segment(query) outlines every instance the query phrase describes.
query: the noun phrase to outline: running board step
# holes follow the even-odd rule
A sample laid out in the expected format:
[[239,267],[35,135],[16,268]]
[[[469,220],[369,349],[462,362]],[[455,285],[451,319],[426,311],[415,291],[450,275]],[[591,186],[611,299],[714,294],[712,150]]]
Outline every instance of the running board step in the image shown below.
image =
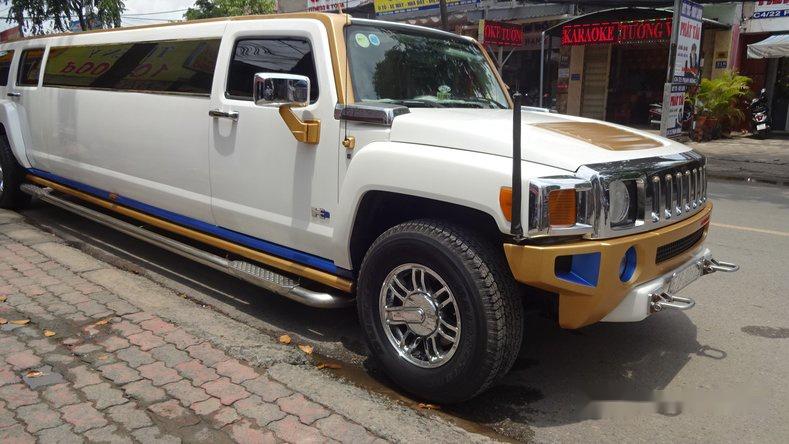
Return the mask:
[[124,233],[133,237],[246,281],[270,291],[305,305],[318,308],[338,308],[350,306],[354,303],[354,298],[310,290],[302,287],[297,280],[252,263],[238,260],[230,260],[168,237],[129,223],[70,201],[63,199],[52,194],[52,189],[29,184],[22,184],[21,190],[46,202]]

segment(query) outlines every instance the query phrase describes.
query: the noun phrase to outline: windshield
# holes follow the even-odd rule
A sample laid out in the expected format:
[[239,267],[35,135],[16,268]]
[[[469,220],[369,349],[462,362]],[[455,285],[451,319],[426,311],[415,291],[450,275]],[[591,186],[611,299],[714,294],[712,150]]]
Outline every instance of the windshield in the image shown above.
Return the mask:
[[506,96],[489,64],[477,45],[468,40],[448,38],[439,34],[393,27],[356,24],[346,28],[346,37],[355,99],[360,102],[379,102],[400,104],[410,107],[488,108],[509,108]]

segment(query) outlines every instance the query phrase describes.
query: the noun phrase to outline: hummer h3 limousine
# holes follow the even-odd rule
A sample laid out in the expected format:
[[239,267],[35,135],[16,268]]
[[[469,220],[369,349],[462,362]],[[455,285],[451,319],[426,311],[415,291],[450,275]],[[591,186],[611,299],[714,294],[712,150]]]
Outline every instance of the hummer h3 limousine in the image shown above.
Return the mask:
[[371,356],[401,388],[422,399],[453,403],[473,397],[501,378],[512,367],[522,343],[525,303],[546,299],[562,328],[575,329],[598,322],[639,321],[660,310],[690,308],[695,302],[676,293],[701,276],[738,267],[714,259],[705,244],[712,208],[707,196],[705,159],[682,144],[639,131],[588,119],[524,109],[511,97],[484,49],[474,39],[419,27],[326,14],[294,14],[223,19],[30,38],[0,45],[0,167],[0,207],[20,208],[33,196],[310,306],[330,309],[355,303]]

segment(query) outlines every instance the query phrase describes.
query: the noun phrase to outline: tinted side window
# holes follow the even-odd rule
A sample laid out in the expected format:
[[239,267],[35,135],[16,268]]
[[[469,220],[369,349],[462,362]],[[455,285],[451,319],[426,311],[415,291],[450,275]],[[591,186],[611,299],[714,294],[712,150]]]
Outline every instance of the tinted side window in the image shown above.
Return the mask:
[[210,95],[220,39],[190,40],[147,42],[85,46],[57,47],[50,50],[44,77],[44,86],[61,86],[134,91],[183,93],[201,95]]
[[31,50],[27,50],[22,53],[20,65],[18,70],[17,85],[30,86],[37,86],[43,57],[44,49],[33,49]]
[[316,71],[312,52],[309,42],[303,39],[291,38],[269,38],[265,39],[249,39],[237,41],[234,55],[229,70],[227,88],[227,96],[234,99],[251,100],[252,95],[254,75],[261,72],[294,74],[306,76],[310,79],[311,91],[311,102],[317,100],[319,91]]
[[0,52],[0,86],[5,86],[7,85],[10,72],[11,64],[13,58],[14,52],[13,50],[4,50]]

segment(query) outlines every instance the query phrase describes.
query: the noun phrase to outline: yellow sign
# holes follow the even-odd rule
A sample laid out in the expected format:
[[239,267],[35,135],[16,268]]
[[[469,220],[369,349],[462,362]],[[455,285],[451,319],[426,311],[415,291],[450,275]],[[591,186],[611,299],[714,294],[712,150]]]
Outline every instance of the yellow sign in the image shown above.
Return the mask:
[[[439,0],[374,0],[374,7],[377,15],[381,15],[430,9],[439,7]],[[449,7],[467,4],[474,4],[479,2],[479,0],[447,0],[447,6]]]

